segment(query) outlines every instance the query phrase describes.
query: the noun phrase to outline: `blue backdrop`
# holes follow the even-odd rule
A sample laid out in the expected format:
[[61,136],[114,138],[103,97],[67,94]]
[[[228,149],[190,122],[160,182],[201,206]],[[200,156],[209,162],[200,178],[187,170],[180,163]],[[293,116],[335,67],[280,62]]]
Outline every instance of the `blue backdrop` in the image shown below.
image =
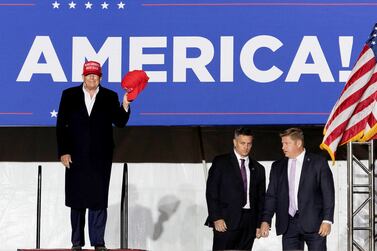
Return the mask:
[[371,29],[376,21],[377,5],[374,1],[287,1],[276,1],[175,0],[87,0],[83,1],[75,0],[0,0],[0,85],[0,126],[53,126],[56,122],[56,115],[62,90],[81,83],[82,65],[85,59],[96,60],[102,62],[104,71],[102,85],[118,92],[120,99],[124,92],[120,87],[121,77],[130,70],[143,68],[151,78],[147,88],[132,104],[132,115],[129,125],[177,125],[278,124],[324,124]]

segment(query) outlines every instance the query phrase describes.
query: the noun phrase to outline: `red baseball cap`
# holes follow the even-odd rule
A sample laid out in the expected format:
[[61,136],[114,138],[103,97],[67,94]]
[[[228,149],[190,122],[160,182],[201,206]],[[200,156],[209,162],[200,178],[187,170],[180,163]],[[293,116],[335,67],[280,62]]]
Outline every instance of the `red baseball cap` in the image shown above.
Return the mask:
[[94,74],[100,76],[101,78],[102,74],[102,71],[101,66],[98,62],[94,61],[88,61],[84,63],[83,68],[83,75],[85,76],[90,74]]
[[125,90],[127,91],[127,99],[128,101],[132,101],[136,99],[136,98],[142,91],[146,86],[149,79],[149,78],[146,73],[142,70],[135,70],[128,72],[123,78],[121,83],[121,87]]

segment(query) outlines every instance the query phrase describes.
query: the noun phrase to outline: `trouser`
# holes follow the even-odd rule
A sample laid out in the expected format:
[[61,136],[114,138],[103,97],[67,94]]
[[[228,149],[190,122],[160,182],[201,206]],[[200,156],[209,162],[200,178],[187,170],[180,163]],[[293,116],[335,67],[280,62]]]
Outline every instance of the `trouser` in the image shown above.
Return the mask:
[[228,230],[224,232],[219,232],[214,229],[213,250],[251,250],[254,242],[256,229],[251,226],[250,222],[252,222],[252,217],[253,217],[252,213],[250,209],[242,209],[242,218],[241,216],[240,224],[238,228],[234,230]]
[[288,228],[282,239],[283,245],[283,251],[293,251],[304,250],[304,243],[306,243],[309,251],[327,251],[326,242],[326,237],[321,237],[318,232],[308,233],[303,231],[299,221],[299,214],[297,214],[293,217],[290,217],[289,220]]
[[[89,212],[88,217],[89,234],[91,246],[104,246],[105,244],[104,240],[104,236],[107,218],[107,209],[100,209],[96,210],[92,209],[88,209]],[[86,209],[84,207],[83,209],[71,208],[71,221],[72,233],[71,240],[73,246],[85,246],[85,238],[84,234],[85,222]]]

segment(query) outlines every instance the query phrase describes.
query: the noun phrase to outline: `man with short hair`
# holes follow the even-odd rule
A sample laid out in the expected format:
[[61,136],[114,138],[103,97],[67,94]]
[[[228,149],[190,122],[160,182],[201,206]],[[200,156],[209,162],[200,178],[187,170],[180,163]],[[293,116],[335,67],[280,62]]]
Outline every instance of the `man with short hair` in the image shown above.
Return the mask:
[[276,229],[277,235],[283,234],[282,242],[283,250],[304,250],[304,242],[307,244],[309,251],[327,250],[326,243],[326,236],[330,234],[334,211],[334,185],[332,173],[325,158],[318,155],[306,152],[304,145],[304,136],[302,130],[298,128],[290,128],[281,133],[282,149],[286,158],[273,162],[270,173],[270,180],[266,194],[264,212],[262,218],[261,233],[262,237],[267,237],[268,235],[272,217],[276,212]]
[[255,237],[260,237],[259,227],[261,222],[260,219],[263,209],[265,190],[265,170],[263,166],[249,156],[252,146],[253,137],[250,130],[246,128],[239,128],[235,130],[233,142],[234,149],[231,153],[220,155],[215,157],[209,170],[209,175],[207,180],[206,195],[208,211],[209,215],[205,224],[213,229],[213,250],[251,250]]
[[63,92],[60,103],[57,121],[57,135],[58,155],[62,164],[66,167],[65,180],[65,205],[71,208],[72,250],[81,250],[85,244],[84,233],[86,208],[89,212],[88,219],[90,241],[95,250],[106,251],[104,236],[107,217],[108,195],[114,145],[112,132],[113,124],[119,127],[124,127],[129,119],[130,111],[126,93],[120,106],[117,93],[101,86],[102,72],[101,65],[94,61],[87,61],[83,67],[83,82],[80,86],[69,88]]

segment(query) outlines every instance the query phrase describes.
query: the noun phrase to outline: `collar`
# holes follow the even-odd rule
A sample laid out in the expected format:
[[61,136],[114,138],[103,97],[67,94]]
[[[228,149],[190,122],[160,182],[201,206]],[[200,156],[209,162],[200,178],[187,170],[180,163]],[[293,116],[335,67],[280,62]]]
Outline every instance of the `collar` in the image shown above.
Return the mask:
[[245,159],[245,161],[248,161],[249,160],[249,156],[244,157],[240,155],[233,149],[234,153],[235,154],[238,161],[241,159]]
[[[84,82],[82,85],[82,91],[83,89],[84,93],[88,93],[89,95],[89,91],[86,90],[84,86]],[[94,94],[96,95],[99,91],[99,87],[100,87],[99,85],[96,89]]]
[[295,158],[298,162],[303,163],[306,151],[305,147],[302,153],[301,153]]

